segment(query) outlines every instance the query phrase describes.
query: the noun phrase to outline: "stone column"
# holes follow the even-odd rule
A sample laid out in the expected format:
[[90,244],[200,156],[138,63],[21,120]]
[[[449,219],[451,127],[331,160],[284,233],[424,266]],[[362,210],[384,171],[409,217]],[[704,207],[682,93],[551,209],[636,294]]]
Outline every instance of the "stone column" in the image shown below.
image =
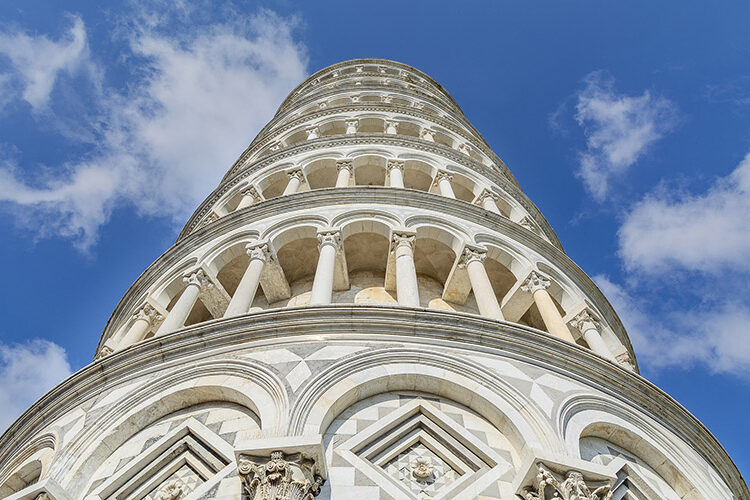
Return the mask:
[[385,129],[385,133],[394,135],[398,133],[398,122],[389,120],[386,120],[385,123],[386,128]]
[[303,177],[302,170],[294,170],[287,173],[289,177],[289,181],[282,195],[288,195],[293,194],[297,192],[301,184]]
[[254,186],[249,186],[241,191],[242,198],[237,206],[236,211],[247,207],[262,199],[260,195]]
[[585,309],[574,317],[570,322],[572,326],[580,331],[584,339],[592,351],[616,363],[616,359],[607,346],[601,336],[600,329],[600,322],[593,312],[587,309]]
[[336,253],[339,251],[341,243],[339,230],[318,231],[319,248],[320,252],[311,293],[310,305],[322,305],[331,304],[335,269]]
[[133,322],[129,330],[117,344],[117,349],[120,350],[128,347],[144,339],[149,330],[155,322],[163,318],[152,305],[146,303],[133,314]]
[[486,251],[479,249],[466,247],[464,251],[460,265],[466,268],[474,295],[481,315],[495,319],[503,320],[504,318],[498,301],[484,266],[484,261],[486,258]]
[[499,215],[502,215],[496,203],[499,198],[498,195],[486,189],[477,197],[476,203],[483,207],[485,210],[490,211]]
[[267,243],[263,242],[257,242],[246,245],[246,249],[247,253],[250,257],[248,265],[223,316],[225,318],[246,314],[250,308],[257,292],[264,266],[270,255],[270,251]]
[[307,134],[307,140],[310,140],[315,139],[319,137],[319,127],[317,126],[316,126],[305,129],[305,131]]
[[202,287],[208,283],[208,279],[202,269],[198,269],[188,273],[182,278],[186,286],[182,294],[173,307],[154,336],[160,336],[166,334],[183,327],[198,297]]
[[387,160],[387,167],[389,174],[389,186],[397,188],[404,188],[403,173],[404,165],[404,161],[392,160]]
[[335,187],[348,187],[350,183],[350,179],[353,169],[353,165],[351,160],[338,160],[336,164],[338,172],[337,179]]
[[349,120],[347,121],[346,122],[346,132],[344,132],[348,135],[352,135],[357,133],[359,124],[359,120]]
[[435,183],[438,187],[442,196],[454,199],[456,198],[451,185],[450,181],[452,180],[453,176],[447,172],[439,170],[435,178]]
[[392,243],[394,248],[396,263],[396,287],[398,302],[401,306],[419,307],[420,303],[417,278],[413,252],[416,238],[415,234],[411,232],[394,232],[392,235]]
[[571,342],[575,343],[575,341],[547,290],[551,284],[550,280],[533,270],[521,288],[524,291],[531,293],[549,333]]

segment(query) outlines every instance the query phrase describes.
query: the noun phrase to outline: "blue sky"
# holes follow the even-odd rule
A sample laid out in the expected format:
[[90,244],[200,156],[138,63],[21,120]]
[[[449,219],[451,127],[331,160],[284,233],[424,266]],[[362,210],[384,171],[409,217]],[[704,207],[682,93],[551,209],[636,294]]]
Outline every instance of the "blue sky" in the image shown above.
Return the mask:
[[357,57],[384,57],[416,66],[444,85],[550,221],[571,258],[595,279],[621,316],[633,340],[643,374],[683,404],[713,432],[746,474],[750,471],[750,441],[745,428],[750,402],[750,181],[750,5],[745,2],[388,2],[366,5],[355,2],[157,2],[123,3],[26,1],[0,3],[0,257],[4,263],[0,341],[0,429],[6,426],[30,403],[66,375],[90,362],[98,337],[118,300],[140,273],[173,242],[182,224],[269,118],[285,95],[309,73],[336,62]]

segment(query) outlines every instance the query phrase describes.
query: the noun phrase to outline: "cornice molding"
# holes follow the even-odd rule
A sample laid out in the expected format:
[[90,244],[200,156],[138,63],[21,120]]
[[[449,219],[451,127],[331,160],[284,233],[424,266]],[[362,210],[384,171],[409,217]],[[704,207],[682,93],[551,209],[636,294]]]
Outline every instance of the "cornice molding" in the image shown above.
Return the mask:
[[82,401],[111,389],[117,384],[136,374],[140,376],[163,369],[167,365],[182,362],[196,355],[203,357],[254,347],[268,347],[324,338],[328,341],[360,341],[365,337],[370,342],[396,342],[403,345],[430,344],[511,358],[556,371],[588,385],[596,385],[597,389],[626,405],[631,405],[668,428],[695,448],[710,463],[716,466],[738,498],[750,498],[750,493],[735,465],[713,435],[691,414],[651,382],[594,354],[587,349],[529,327],[486,319],[475,315],[418,308],[405,308],[390,306],[363,306],[334,305],[322,307],[310,306],[265,311],[227,319],[217,319],[182,329],[159,338],[149,339],[90,364],[68,378],[41,398],[0,436],[0,449],[13,450],[44,430],[46,422],[73,409]]

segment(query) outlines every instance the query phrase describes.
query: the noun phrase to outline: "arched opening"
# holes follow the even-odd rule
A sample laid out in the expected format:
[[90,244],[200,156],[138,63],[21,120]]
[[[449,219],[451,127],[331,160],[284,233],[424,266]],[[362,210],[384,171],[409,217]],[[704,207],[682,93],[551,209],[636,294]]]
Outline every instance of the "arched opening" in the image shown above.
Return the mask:
[[415,189],[423,191],[429,191],[432,185],[434,174],[434,168],[422,161],[418,160],[406,160],[404,164],[404,187],[411,189]]
[[310,189],[317,189],[335,187],[337,176],[336,160],[331,158],[327,158],[313,161],[304,168],[306,178]]
[[305,226],[286,231],[274,238],[274,246],[277,250],[278,262],[282,269],[291,290],[291,299],[271,304],[266,304],[259,298],[253,303],[253,307],[278,307],[304,305],[309,304],[313,281],[319,256],[317,233],[317,228],[310,226]]
[[385,162],[384,158],[377,156],[366,155],[355,158],[353,162],[355,184],[359,186],[384,186],[386,173]]

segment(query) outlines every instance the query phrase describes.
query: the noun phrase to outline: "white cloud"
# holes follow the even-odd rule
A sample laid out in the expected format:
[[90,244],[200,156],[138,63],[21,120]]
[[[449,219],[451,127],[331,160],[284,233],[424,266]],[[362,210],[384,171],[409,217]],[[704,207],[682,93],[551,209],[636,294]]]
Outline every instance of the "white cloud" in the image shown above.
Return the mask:
[[653,96],[646,90],[641,96],[630,96],[616,92],[613,79],[605,76],[600,72],[593,72],[585,78],[586,87],[577,95],[575,119],[584,130],[587,140],[587,150],[580,154],[580,163],[577,173],[596,200],[603,201],[607,195],[612,178],[624,174],[648,149],[657,140],[674,127],[677,113],[674,105],[668,99]]
[[722,305],[697,306],[693,309],[677,309],[665,312],[657,303],[655,310],[647,299],[637,299],[637,291],[627,289],[613,282],[607,276],[597,275],[594,280],[618,313],[632,341],[641,365],[652,371],[670,367],[685,369],[700,364],[712,372],[735,375],[746,379],[750,378],[750,310],[745,304],[728,301]]
[[[83,21],[78,16],[72,16],[73,24],[64,38],[55,42],[44,36],[34,36],[19,31],[8,33],[0,33],[0,53],[8,57],[23,88],[22,97],[36,111],[46,107],[57,78],[61,72],[72,74],[80,70],[94,68],[90,63],[86,32]],[[9,89],[6,83],[5,90]]]
[[271,117],[287,93],[306,76],[306,52],[293,38],[294,21],[281,18],[269,11],[263,11],[248,20],[175,30],[165,35],[151,19],[129,35],[130,58],[139,66],[132,71],[141,77],[130,82],[130,90],[123,95],[107,88],[94,106],[100,106],[100,115],[94,131],[99,135],[98,145],[85,161],[59,166],[56,175],[31,186],[19,180],[17,169],[0,166],[0,178],[5,187],[0,189],[0,200],[19,210],[14,211],[47,234],[51,232],[73,238],[76,245],[86,250],[96,241],[99,227],[106,222],[114,207],[129,204],[145,215],[167,216],[181,223],[213,188],[257,132]]
[[676,193],[663,189],[649,195],[635,205],[627,215],[618,233],[619,241],[619,253],[628,269],[644,273],[667,272],[671,270],[683,270],[716,273],[726,270],[746,272],[750,271],[750,189],[750,155],[749,153],[729,176],[716,180],[705,194],[696,195]]
[[36,339],[24,344],[6,345],[0,344],[0,398],[0,433],[5,429],[26,409],[41,396],[72,373],[66,354],[64,349],[56,344],[45,340]]

